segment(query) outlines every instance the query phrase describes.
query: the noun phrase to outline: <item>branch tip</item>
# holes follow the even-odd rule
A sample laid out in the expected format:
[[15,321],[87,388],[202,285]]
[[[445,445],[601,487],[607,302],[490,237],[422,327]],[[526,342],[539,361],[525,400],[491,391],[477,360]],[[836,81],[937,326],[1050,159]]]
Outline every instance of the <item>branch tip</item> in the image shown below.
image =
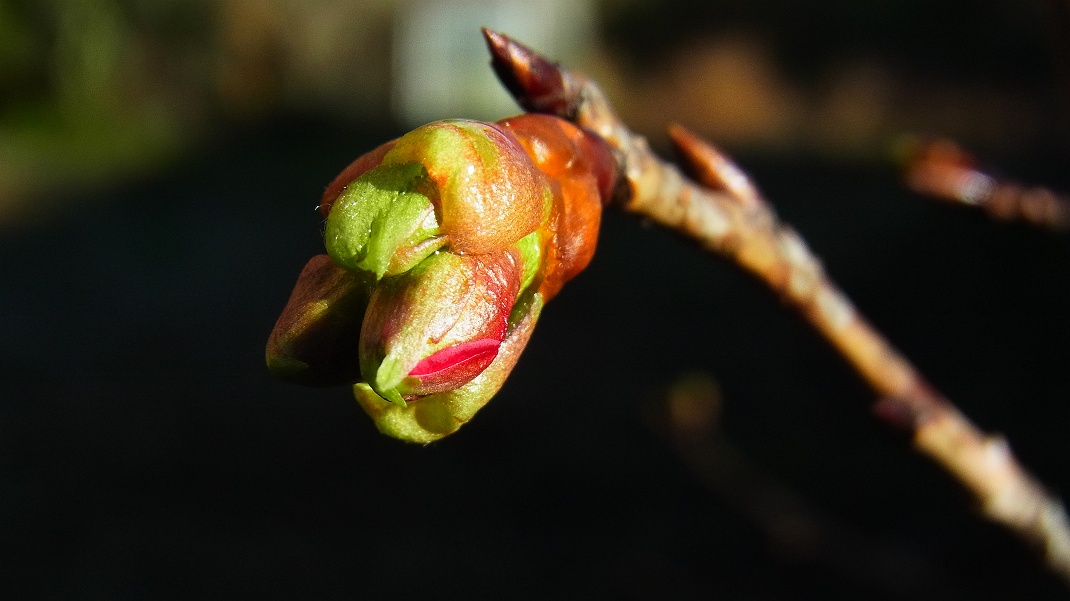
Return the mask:
[[503,85],[523,108],[530,112],[553,114],[567,118],[574,116],[576,109],[576,102],[569,90],[570,85],[566,71],[536,52],[505,35],[483,27],[483,33],[492,58],[491,65]]
[[920,140],[909,139],[901,144],[901,153],[904,157],[904,178],[908,187],[920,194],[940,200],[981,207],[993,218],[1004,221],[1022,221],[1053,230],[1070,230],[1070,197],[1044,187],[1028,186],[1001,178],[979,167],[976,158],[953,140],[943,139]]

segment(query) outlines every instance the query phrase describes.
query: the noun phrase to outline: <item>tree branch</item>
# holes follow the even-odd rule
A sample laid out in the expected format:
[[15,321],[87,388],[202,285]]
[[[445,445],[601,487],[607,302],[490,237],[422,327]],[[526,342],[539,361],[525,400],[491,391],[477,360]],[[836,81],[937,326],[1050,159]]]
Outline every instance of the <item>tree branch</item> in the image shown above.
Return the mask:
[[983,433],[926,381],[917,370],[870,325],[825,274],[821,264],[798,234],[780,222],[742,171],[725,156],[680,126],[670,127],[670,135],[684,162],[701,186],[652,153],[645,139],[631,132],[618,117],[597,85],[582,75],[563,68],[501,34],[484,30],[497,74],[524,109],[564,117],[606,139],[618,152],[623,175],[616,201],[622,208],[690,237],[706,249],[721,254],[766,283],[829,340],[878,394],[874,412],[888,423],[911,431],[915,448],[935,461],[973,493],[985,515],[1039,548],[1048,566],[1070,583],[1070,527],[1063,505],[1018,464],[1003,437]]
[[916,142],[910,150],[904,177],[908,186],[917,193],[945,201],[980,207],[992,218],[1003,221],[1022,221],[1053,230],[1070,230],[1070,199],[1047,188],[1036,186],[1030,187],[1000,178],[977,167],[975,158],[953,141],[944,139]]

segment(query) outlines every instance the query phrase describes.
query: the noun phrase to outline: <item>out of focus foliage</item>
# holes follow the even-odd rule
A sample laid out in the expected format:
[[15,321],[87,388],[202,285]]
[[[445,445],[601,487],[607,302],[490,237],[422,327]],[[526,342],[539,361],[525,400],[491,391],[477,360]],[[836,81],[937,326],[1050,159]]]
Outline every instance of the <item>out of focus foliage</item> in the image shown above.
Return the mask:
[[81,188],[150,170],[194,144],[221,122],[248,122],[283,109],[374,118],[383,116],[390,21],[390,2],[301,2],[286,0],[6,0],[0,3],[0,222],[46,209],[49,192],[74,187]]
[[0,212],[16,210],[17,199],[69,183],[83,185],[118,171],[155,162],[178,145],[195,112],[191,100],[204,96],[208,33],[197,26],[208,4],[191,2],[116,2],[109,0],[49,0],[0,3],[0,160],[4,166],[0,174]]

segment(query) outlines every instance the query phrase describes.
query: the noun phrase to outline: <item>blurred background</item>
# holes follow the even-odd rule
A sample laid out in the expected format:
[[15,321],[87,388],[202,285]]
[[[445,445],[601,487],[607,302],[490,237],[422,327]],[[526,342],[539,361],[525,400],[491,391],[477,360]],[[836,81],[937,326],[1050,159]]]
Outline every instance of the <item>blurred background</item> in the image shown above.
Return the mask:
[[[322,248],[316,202],[326,183],[357,155],[426,121],[445,117],[501,118],[517,112],[492,75],[477,27],[488,25],[598,79],[628,121],[664,150],[666,122],[684,122],[736,155],[784,218],[800,231],[860,308],[984,429],[1005,433],[1024,462],[1057,493],[1069,492],[1070,237],[1025,226],[992,222],[979,211],[931,202],[903,188],[895,157],[905,135],[942,135],[956,139],[1015,179],[1070,190],[1070,5],[1064,0],[737,1],[563,0],[0,0],[0,443],[0,596],[13,599],[334,599],[433,596],[481,599],[1059,599],[1068,593],[1016,540],[975,516],[964,493],[870,415],[871,394],[820,338],[762,288],[724,263],[628,216],[607,213],[595,262],[549,306],[523,359],[500,395],[456,436],[425,448],[381,438],[344,389],[308,390],[272,381],[263,366],[263,345],[302,265]],[[681,445],[673,423],[693,433]]]

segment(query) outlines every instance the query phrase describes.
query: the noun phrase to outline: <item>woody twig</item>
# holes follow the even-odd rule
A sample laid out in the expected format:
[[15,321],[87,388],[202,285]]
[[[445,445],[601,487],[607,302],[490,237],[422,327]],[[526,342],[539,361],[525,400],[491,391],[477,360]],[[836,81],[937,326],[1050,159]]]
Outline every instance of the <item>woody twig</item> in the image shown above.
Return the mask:
[[633,133],[620,120],[597,85],[583,75],[560,67],[503,35],[484,30],[498,77],[526,111],[559,115],[603,137],[617,150],[623,175],[615,198],[618,206],[689,237],[704,248],[724,256],[765,283],[823,334],[878,394],[873,411],[885,421],[910,432],[914,446],[953,476],[973,494],[984,514],[1038,548],[1048,566],[1070,583],[1070,525],[1063,505],[1017,462],[1004,438],[984,433],[927,382],[914,366],[874,329],[824,272],[821,264],[796,232],[781,222],[748,178],[730,159],[679,125],[670,127],[670,136],[693,180],[653,154],[644,138]]
[[955,142],[944,138],[915,142],[910,149],[904,177],[907,184],[915,192],[943,201],[979,207],[994,219],[1002,221],[1023,221],[1047,229],[1063,231],[1070,229],[1070,198],[1042,186],[1028,186],[1001,178],[979,167],[975,158]]

